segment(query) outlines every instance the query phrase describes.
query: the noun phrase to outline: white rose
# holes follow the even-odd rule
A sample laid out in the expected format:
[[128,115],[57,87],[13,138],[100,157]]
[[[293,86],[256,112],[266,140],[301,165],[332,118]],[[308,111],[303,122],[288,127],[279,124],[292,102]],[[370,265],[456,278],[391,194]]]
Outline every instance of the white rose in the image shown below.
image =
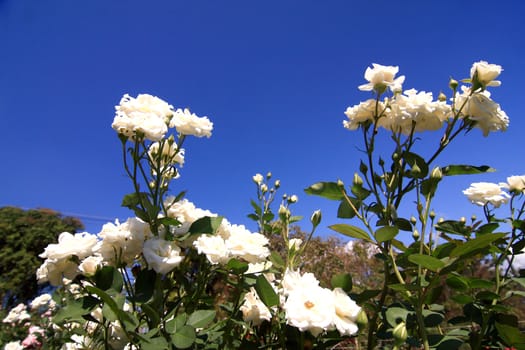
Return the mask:
[[181,250],[179,246],[177,246],[175,242],[166,240],[159,238],[152,238],[144,242],[143,253],[144,257],[150,268],[154,269],[157,273],[164,274],[169,272],[179,265],[183,258],[180,254]]
[[47,293],[45,293],[39,296],[38,296],[31,301],[31,310],[34,311],[39,309],[45,307],[48,309],[52,310],[55,308],[56,304],[52,299],[51,295]]
[[82,261],[79,266],[79,270],[83,273],[84,276],[94,276],[98,268],[102,266],[104,260],[102,256],[90,256],[82,260]]
[[335,310],[334,318],[333,322],[335,326],[341,335],[341,336],[348,335],[352,335],[357,333],[358,327],[356,323],[357,317],[361,309],[341,288],[335,288],[333,291]]
[[180,226],[174,229],[176,234],[182,234],[187,233],[192,223],[197,220],[201,218],[206,216],[211,217],[216,217],[217,215],[209,211],[198,208],[191,202],[186,199],[184,199],[174,202],[175,197],[168,197],[165,201],[165,206],[167,209],[167,216],[176,219],[180,222]]
[[510,198],[509,194],[508,194],[502,190],[500,185],[492,183],[482,182],[477,183],[472,183],[470,187],[462,192],[468,197],[471,202],[480,206],[485,205],[489,203],[495,206],[495,207],[499,207],[502,203],[507,203]]
[[118,263],[127,265],[131,265],[142,251],[142,247],[145,239],[151,236],[151,232],[148,224],[137,218],[128,218],[127,221],[121,224],[117,219],[114,223],[108,223],[103,226],[101,231],[98,235],[101,239],[93,249],[93,251],[102,257],[107,264],[114,265]]
[[225,241],[222,237],[218,236],[203,234],[198,237],[193,243],[199,254],[205,254],[208,260],[212,264],[226,264],[229,260],[229,256]]
[[4,350],[23,350],[24,348],[20,341],[12,341],[4,345]]
[[157,97],[146,94],[139,94],[136,99],[126,94],[122,98],[119,105],[115,107],[116,113],[114,120],[112,124],[112,128],[121,134],[125,135],[134,139],[137,133],[142,133],[146,139],[153,141],[158,141],[164,137],[168,129],[167,125],[173,114],[173,107]]
[[522,176],[513,176],[507,177],[507,183],[500,184],[500,186],[504,187],[509,189],[509,191],[516,192],[525,192],[525,175],[520,175]]
[[496,87],[501,85],[501,81],[493,80],[498,77],[501,73],[503,69],[500,65],[490,64],[485,61],[480,61],[474,63],[471,68],[470,74],[472,80],[475,80],[479,83],[484,87],[488,86],[492,86]]
[[209,138],[211,136],[211,132],[213,128],[213,123],[206,117],[199,117],[189,111],[189,109],[177,109],[170,123],[170,127],[175,127],[178,132],[183,135],[192,135],[197,137],[201,137],[205,136]]
[[257,294],[257,293],[253,287],[251,287],[249,292],[245,294],[243,303],[240,309],[243,315],[243,320],[251,323],[256,326],[260,325],[264,320],[269,321],[271,320],[271,312],[266,306],[260,299]]
[[313,287],[306,289],[296,289],[287,297],[283,307],[286,314],[286,318],[287,324],[295,327],[302,331],[308,331],[316,336],[333,326],[333,316],[335,312],[334,298],[332,292],[327,289],[319,287]]
[[373,68],[367,67],[364,77],[370,83],[359,86],[359,90],[366,91],[370,91],[375,90],[378,92],[382,92],[388,87],[393,91],[400,91],[405,78],[403,75],[395,79],[395,75],[398,73],[399,67],[395,66],[385,66],[373,63]]
[[269,241],[265,236],[258,233],[252,233],[246,229],[243,225],[231,225],[230,236],[226,241],[226,245],[230,254],[234,257],[242,258],[243,259],[250,263],[254,263],[264,261],[270,254],[268,246]]
[[458,109],[464,106],[460,112],[471,120],[476,121],[475,126],[483,130],[483,136],[487,136],[490,131],[505,131],[509,124],[509,119],[506,113],[500,109],[500,105],[490,99],[490,93],[487,91],[483,91],[469,96],[471,90],[462,86],[463,93],[458,95],[456,99],[456,108]]
[[418,92],[416,89],[410,89],[402,93],[396,95],[391,104],[391,108],[387,115],[386,119],[381,126],[396,132],[400,131],[404,134],[410,134],[413,130],[417,132],[435,130],[439,130],[442,126],[444,121],[449,117],[450,109],[446,109],[447,104],[432,101],[432,93],[428,93],[423,91]]
[[25,304],[21,303],[12,309],[11,309],[7,316],[1,321],[4,323],[17,323],[24,320],[30,319],[30,316],[28,312],[27,313],[27,308]]
[[306,273],[302,274],[298,271],[287,269],[284,274],[281,286],[283,287],[282,293],[286,296],[298,290],[307,290],[307,289],[319,287],[319,282],[316,278],[312,273]]
[[68,232],[64,232],[59,235],[58,244],[50,244],[45,248],[44,252],[39,255],[42,258],[47,258],[55,261],[59,260],[68,259],[74,255],[81,259],[90,255],[93,246],[97,243],[97,239],[95,235],[92,235],[86,232],[78,233],[74,235]]
[[355,130],[363,123],[368,121],[373,122],[374,118],[376,114],[376,103],[378,103],[377,109],[377,113],[380,114],[384,111],[385,105],[381,102],[377,102],[373,98],[352,107],[348,107],[344,113],[348,118],[349,120],[343,121],[343,126],[350,130]]

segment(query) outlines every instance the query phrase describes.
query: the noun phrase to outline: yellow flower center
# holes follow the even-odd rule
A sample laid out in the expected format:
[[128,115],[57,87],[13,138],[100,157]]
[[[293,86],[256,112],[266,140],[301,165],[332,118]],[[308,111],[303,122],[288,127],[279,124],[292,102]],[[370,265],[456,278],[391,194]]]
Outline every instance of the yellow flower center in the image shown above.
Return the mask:
[[304,306],[308,309],[310,309],[314,307],[316,305],[310,301],[306,301],[304,304]]

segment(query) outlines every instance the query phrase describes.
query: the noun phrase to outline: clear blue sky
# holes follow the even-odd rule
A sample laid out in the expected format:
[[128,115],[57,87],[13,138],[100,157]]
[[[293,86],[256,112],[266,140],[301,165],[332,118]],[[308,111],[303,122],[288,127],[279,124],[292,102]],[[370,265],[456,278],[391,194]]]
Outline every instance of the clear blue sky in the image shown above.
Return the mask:
[[[456,163],[489,164],[499,171],[492,175],[448,178],[435,208],[438,213],[453,219],[477,211],[460,192],[474,181],[504,181],[507,176],[525,174],[523,97],[525,44],[524,3],[520,1],[206,1],[173,1],[100,0],[84,1],[0,0],[0,118],[2,126],[0,172],[0,205],[13,205],[25,208],[45,207],[82,216],[124,219],[132,213],[120,206],[121,197],[132,190],[122,168],[119,141],[110,126],[114,116],[114,108],[123,94],[151,93],[178,107],[189,107],[200,116],[206,115],[215,123],[211,139],[190,139],[186,144],[186,160],[181,179],[174,183],[175,192],[187,188],[188,198],[201,207],[226,216],[232,222],[255,228],[246,217],[250,210],[249,199],[254,197],[253,174],[271,172],[281,180],[284,192],[300,196],[295,213],[308,217],[315,208],[324,210],[320,235],[331,232],[325,227],[336,222],[336,203],[303,194],[303,189],[316,181],[342,179],[349,184],[362,156],[355,148],[361,145],[359,134],[342,129],[345,108],[371,97],[358,89],[366,67],[374,63],[399,66],[406,78],[404,88],[447,93],[448,77],[467,78],[472,63],[481,60],[503,65],[502,86],[491,91],[511,119],[509,131],[483,137],[478,129],[449,148],[438,164]],[[89,232],[96,233],[105,221],[83,219]],[[424,138],[437,142],[438,133],[424,133]]]

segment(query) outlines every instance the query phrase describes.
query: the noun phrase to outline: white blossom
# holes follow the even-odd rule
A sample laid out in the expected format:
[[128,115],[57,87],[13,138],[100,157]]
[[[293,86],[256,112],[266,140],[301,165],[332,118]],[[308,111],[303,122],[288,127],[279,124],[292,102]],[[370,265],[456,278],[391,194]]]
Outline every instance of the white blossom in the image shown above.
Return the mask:
[[461,114],[476,122],[475,126],[481,129],[485,137],[492,131],[505,131],[509,124],[509,119],[506,113],[501,109],[499,104],[491,100],[489,91],[476,92],[470,96],[470,89],[462,86],[463,93],[456,95],[456,110],[461,111]]
[[242,312],[244,321],[249,322],[256,326],[261,324],[264,320],[269,321],[271,320],[271,312],[266,306],[260,299],[257,294],[257,293],[253,287],[251,287],[249,292],[245,294],[243,303],[239,310]]
[[132,264],[142,251],[142,247],[145,239],[151,236],[151,232],[148,224],[138,218],[128,218],[122,225],[117,219],[114,223],[108,223],[103,226],[101,231],[98,235],[102,240],[92,249],[95,253],[103,257],[105,264],[114,265],[118,263],[128,265]]
[[375,90],[379,92],[384,91],[388,86],[393,92],[400,91],[405,78],[403,75],[395,79],[395,75],[399,72],[399,67],[395,66],[384,66],[379,64],[373,63],[373,68],[367,67],[364,76],[369,83],[359,86],[359,90],[366,91],[370,91]]
[[232,257],[240,258],[246,260],[247,262],[254,263],[263,261],[271,254],[268,247],[269,241],[264,235],[257,233],[252,233],[246,229],[243,225],[231,225],[230,235],[226,242],[226,246]]
[[209,138],[211,136],[211,132],[213,128],[213,123],[206,117],[199,117],[192,113],[191,113],[189,109],[177,109],[174,114],[172,120],[171,118],[170,127],[175,127],[178,132],[183,135],[192,135],[198,137],[203,137],[205,136]]
[[497,87],[501,85],[501,81],[493,80],[498,77],[503,69],[500,65],[490,64],[485,61],[480,61],[474,63],[471,68],[470,74],[473,81],[475,80],[484,87],[489,86]]
[[333,321],[334,325],[341,335],[341,336],[348,335],[352,335],[357,333],[358,327],[356,323],[357,317],[361,309],[341,288],[335,288],[333,291],[334,302],[335,308],[335,312]]
[[224,264],[228,262],[230,257],[228,249],[227,249],[225,240],[221,236],[215,235],[201,234],[193,243],[199,254],[205,254],[208,260],[212,264]]
[[510,198],[509,194],[503,191],[500,185],[494,183],[482,182],[472,183],[470,187],[462,192],[468,197],[471,202],[477,205],[481,206],[485,205],[489,203],[498,208],[502,203],[507,203]]
[[169,272],[179,265],[183,258],[180,247],[174,241],[167,241],[161,238],[155,237],[144,242],[143,255],[150,268],[161,274],[165,274]]
[[134,140],[140,132],[147,139],[153,141],[159,141],[164,137],[168,130],[168,125],[174,113],[173,107],[159,98],[148,94],[139,94],[135,99],[126,93],[122,98],[119,105],[115,107],[116,113],[112,126],[114,130]]

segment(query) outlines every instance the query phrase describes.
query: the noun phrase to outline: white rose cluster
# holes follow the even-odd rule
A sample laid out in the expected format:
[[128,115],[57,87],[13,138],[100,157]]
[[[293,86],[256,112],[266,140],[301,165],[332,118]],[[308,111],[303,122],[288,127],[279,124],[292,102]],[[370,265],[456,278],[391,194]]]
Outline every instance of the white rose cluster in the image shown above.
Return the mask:
[[484,89],[489,86],[500,86],[501,82],[493,79],[498,77],[502,70],[501,66],[481,61],[473,64],[470,74],[471,87],[461,86],[461,92],[456,92],[454,100],[454,109],[444,101],[445,97],[433,100],[432,93],[410,89],[403,92],[402,85],[405,76],[397,78],[395,76],[399,70],[397,66],[384,66],[373,63],[373,68],[367,68],[365,78],[369,83],[359,86],[359,89],[365,91],[375,91],[379,96],[385,92],[388,87],[393,93],[393,97],[382,100],[371,99],[347,108],[345,114],[348,119],[343,121],[343,126],[351,131],[369,123],[375,123],[379,126],[395,133],[400,132],[406,135],[416,132],[438,130],[455,115],[473,122],[474,126],[481,129],[485,137],[492,131],[505,131],[509,124],[509,118],[499,105],[490,98],[490,93]]
[[[179,266],[183,259],[183,249],[194,247],[201,254],[205,254],[211,264],[225,264],[232,258],[238,258],[250,263],[262,263],[270,254],[267,238],[260,234],[251,232],[241,225],[233,225],[223,219],[216,235],[203,234],[186,242],[167,241],[162,233],[158,238],[153,236],[148,224],[137,218],[129,218],[123,223],[117,221],[103,225],[102,229],[96,236],[88,233],[74,234],[65,232],[60,235],[58,243],[48,245],[40,257],[46,259],[37,272],[37,278],[40,283],[49,281],[52,285],[57,286],[69,283],[79,275],[93,276],[101,266],[130,267],[143,258],[148,267],[164,275]],[[199,208],[186,199],[175,202],[173,196],[164,201],[169,217],[177,219],[180,225],[172,230],[171,234],[182,235],[188,232],[191,225],[197,220],[205,216],[214,217],[218,215]]]
[[21,303],[16,306],[17,307],[12,308],[5,318],[1,321],[4,323],[10,324],[23,322],[22,321],[30,319],[31,315],[27,312],[27,308],[25,304]]
[[[325,331],[336,330],[343,336],[356,334],[358,332],[357,317],[361,309],[341,288],[329,289],[321,287],[313,274],[309,273],[300,274],[300,271],[286,270],[282,280],[274,287],[280,296],[280,305],[285,314],[287,324],[297,328],[301,331],[309,331],[312,335],[317,336]],[[241,309],[245,321],[258,325],[271,319],[271,311],[262,303],[255,290],[251,290],[245,296]]]
[[179,109],[175,110],[174,107],[158,97],[147,94],[140,94],[135,98],[126,93],[122,98],[119,105],[115,107],[116,113],[111,127],[120,134],[134,141],[143,137],[147,140],[154,141],[159,141],[164,138],[170,128],[175,128],[180,135],[191,135],[199,137],[210,137],[213,125],[207,117],[199,117],[192,113],[187,109]]

